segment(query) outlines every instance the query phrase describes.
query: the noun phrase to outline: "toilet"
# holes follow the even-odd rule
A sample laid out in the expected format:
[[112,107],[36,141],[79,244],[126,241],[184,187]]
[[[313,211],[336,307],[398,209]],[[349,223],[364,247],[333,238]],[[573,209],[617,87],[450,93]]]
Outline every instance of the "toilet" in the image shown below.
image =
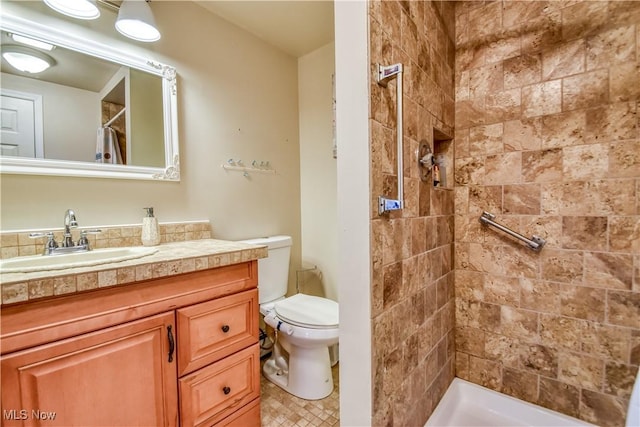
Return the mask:
[[[268,249],[268,258],[258,259],[258,287],[260,310],[266,324],[274,328],[276,332],[276,339],[271,356],[264,364],[263,373],[266,378],[289,393],[306,400],[317,400],[328,396],[333,390],[333,383],[329,348],[337,344],[339,335],[339,316],[338,303],[328,299],[299,293],[286,298],[290,255],[292,240],[290,236],[272,236],[241,241],[255,245],[266,245]],[[281,350],[286,350],[288,357]]]

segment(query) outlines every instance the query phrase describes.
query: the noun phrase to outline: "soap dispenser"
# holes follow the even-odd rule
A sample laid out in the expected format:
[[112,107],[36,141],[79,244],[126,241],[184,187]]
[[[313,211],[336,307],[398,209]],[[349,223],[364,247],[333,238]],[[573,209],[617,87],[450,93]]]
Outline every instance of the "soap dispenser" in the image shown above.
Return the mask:
[[160,235],[158,222],[156,216],[154,218],[153,207],[147,207],[149,208],[144,208],[147,212],[147,216],[143,218],[141,239],[144,246],[154,246],[160,244]]

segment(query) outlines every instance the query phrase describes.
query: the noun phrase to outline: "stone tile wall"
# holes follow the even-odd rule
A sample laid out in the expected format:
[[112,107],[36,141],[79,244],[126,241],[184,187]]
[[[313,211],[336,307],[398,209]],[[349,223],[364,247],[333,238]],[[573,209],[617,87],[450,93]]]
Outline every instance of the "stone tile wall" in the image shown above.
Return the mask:
[[[455,50],[453,41],[454,11],[452,3],[435,1],[375,1],[370,1],[371,114],[370,118],[371,174],[371,217],[373,369],[373,425],[423,425],[454,377],[453,202],[453,189],[434,188],[432,182],[422,182],[419,177],[416,153],[419,141],[426,140],[432,147],[434,129],[453,136],[454,94],[453,66]],[[404,64],[404,191],[405,209],[383,216],[378,215],[377,198],[383,196],[397,198],[396,135],[396,88],[394,79],[386,89],[375,82],[377,63],[388,65],[399,63]]]
[[[622,426],[631,389],[640,360],[640,135],[638,113],[640,94],[640,1],[506,1],[456,2],[456,99],[455,220],[456,372],[459,377],[599,425]],[[548,241],[541,253],[535,253],[501,233],[481,226],[478,219],[483,209],[497,215],[496,220],[528,236],[536,233]]]

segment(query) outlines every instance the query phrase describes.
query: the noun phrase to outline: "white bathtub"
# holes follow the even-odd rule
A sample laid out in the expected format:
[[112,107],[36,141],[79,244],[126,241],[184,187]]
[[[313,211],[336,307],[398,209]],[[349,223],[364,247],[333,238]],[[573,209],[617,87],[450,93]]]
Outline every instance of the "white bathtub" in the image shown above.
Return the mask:
[[511,426],[551,426],[555,427],[570,426],[593,426],[593,425],[580,420],[494,391],[458,378],[455,378],[424,427],[463,426]]

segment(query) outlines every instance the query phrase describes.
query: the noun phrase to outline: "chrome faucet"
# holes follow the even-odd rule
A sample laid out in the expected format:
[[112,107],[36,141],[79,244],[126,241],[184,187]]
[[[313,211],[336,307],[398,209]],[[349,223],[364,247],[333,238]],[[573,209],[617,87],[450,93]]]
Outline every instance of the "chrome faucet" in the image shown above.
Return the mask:
[[77,228],[78,226],[77,220],[74,211],[69,209],[65,212],[64,221],[64,231],[63,240],[61,246],[64,247],[73,247],[74,243],[72,239],[71,228]]
[[28,237],[33,238],[47,237],[47,241],[44,248],[43,255],[56,255],[66,253],[83,252],[91,250],[89,239],[87,238],[87,234],[97,234],[103,231],[99,229],[85,230],[81,231],[80,237],[76,243],[73,242],[71,230],[78,227],[78,224],[75,213],[72,209],[68,209],[65,213],[64,220],[64,230],[63,239],[60,245],[55,241],[54,232],[42,233],[31,233]]

